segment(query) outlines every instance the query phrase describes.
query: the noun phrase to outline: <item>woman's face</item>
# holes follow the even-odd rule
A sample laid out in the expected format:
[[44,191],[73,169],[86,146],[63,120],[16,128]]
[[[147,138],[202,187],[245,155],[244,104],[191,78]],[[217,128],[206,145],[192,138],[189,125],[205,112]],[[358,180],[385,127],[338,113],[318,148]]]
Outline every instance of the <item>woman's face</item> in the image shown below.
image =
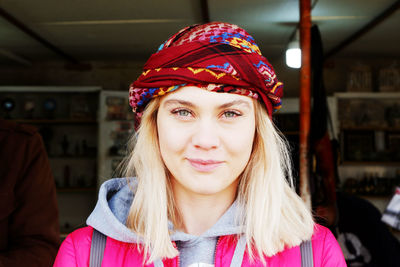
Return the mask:
[[172,177],[172,184],[175,192],[204,195],[225,194],[231,195],[236,193],[238,178],[248,162],[251,154],[255,130],[255,116],[253,100],[249,97],[233,94],[212,92],[193,86],[187,86],[168,94],[161,99],[157,119],[158,134],[161,156]]

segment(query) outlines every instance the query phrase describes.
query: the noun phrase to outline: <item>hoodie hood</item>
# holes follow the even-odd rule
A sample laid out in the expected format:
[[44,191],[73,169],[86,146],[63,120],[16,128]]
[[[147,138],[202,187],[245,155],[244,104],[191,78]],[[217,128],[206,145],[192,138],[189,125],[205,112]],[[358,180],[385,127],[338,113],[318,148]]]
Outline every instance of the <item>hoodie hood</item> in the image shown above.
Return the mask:
[[[126,226],[126,222],[131,204],[134,198],[134,193],[137,187],[137,180],[134,178],[114,178],[103,183],[100,188],[97,203],[93,211],[88,218],[86,223],[105,235],[122,242],[133,243],[139,243],[141,239]],[[201,237],[216,237],[224,235],[241,234],[241,228],[236,222],[235,218],[237,209],[237,202],[235,201],[231,206],[212,227],[201,235]],[[172,231],[171,241],[188,241],[199,238],[198,237],[179,231]],[[170,221],[168,228],[173,230],[173,226]]]

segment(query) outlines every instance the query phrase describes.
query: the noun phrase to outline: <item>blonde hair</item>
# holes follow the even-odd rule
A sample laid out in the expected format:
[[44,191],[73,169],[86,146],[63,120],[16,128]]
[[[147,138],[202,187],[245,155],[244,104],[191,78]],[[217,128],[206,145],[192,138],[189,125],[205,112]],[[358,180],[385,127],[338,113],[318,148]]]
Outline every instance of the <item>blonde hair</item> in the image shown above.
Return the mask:
[[[287,248],[299,245],[302,241],[310,239],[313,232],[314,224],[311,213],[299,196],[294,191],[291,172],[291,162],[287,143],[268,117],[265,107],[255,100],[256,131],[252,154],[248,163],[240,178],[237,197],[238,205],[238,222],[243,228],[247,243],[249,254],[252,260],[256,255],[264,262],[264,256],[271,256]],[[127,227],[139,235],[144,245],[144,255],[148,255],[147,263],[159,258],[171,258],[177,256],[178,252],[170,240],[170,233],[168,229],[168,219],[175,223],[180,223],[180,217],[175,205],[169,180],[169,174],[160,155],[157,130],[157,115],[160,99],[156,98],[149,103],[143,115],[140,127],[137,133],[137,138],[132,138],[130,145],[134,147],[126,162],[125,175],[129,177],[136,174],[138,182],[134,200],[131,206],[127,221]]]

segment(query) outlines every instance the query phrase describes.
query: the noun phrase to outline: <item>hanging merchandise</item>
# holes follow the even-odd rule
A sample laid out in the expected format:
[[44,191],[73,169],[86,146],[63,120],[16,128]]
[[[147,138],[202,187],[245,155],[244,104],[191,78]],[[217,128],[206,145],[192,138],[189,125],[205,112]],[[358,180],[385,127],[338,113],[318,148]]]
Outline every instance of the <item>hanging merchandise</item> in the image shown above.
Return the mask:
[[382,221],[394,228],[398,230],[400,230],[400,187],[397,187],[395,193],[385,211],[382,217]]

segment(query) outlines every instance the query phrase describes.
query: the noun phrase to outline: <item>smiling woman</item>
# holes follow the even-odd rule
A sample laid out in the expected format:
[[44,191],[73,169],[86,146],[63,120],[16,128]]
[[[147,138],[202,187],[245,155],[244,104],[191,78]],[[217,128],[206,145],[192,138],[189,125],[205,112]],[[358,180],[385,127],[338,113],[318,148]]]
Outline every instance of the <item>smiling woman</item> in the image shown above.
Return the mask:
[[[255,129],[255,119],[252,99],[245,96],[212,92],[207,91],[198,87],[185,87],[162,98],[157,116],[157,125],[161,157],[170,173],[170,180],[174,199],[179,203],[194,203],[190,200],[202,199],[201,205],[220,203],[224,205],[220,208],[225,209],[229,207],[235,198],[239,176],[247,164],[251,153]],[[179,225],[185,232],[200,235],[212,226],[221,215],[217,213],[212,214],[209,209],[205,209],[209,216],[194,211],[192,204],[181,208],[187,208],[187,212],[183,212],[192,223]],[[204,202],[208,198],[209,203]],[[210,216],[216,216],[212,220]],[[201,210],[199,205],[197,210]]]
[[[236,25],[216,22],[184,28],[167,40],[145,65],[142,75],[130,86],[130,103],[136,115],[137,134],[131,140],[132,151],[126,159],[124,167],[126,178],[112,179],[103,184],[100,190],[98,203],[87,221],[88,227],[79,229],[67,237],[60,249],[55,266],[92,266],[96,259],[95,255],[105,255],[97,262],[103,266],[136,266],[148,264],[159,266],[345,266],[343,256],[333,235],[324,227],[314,224],[311,213],[293,189],[290,158],[285,140],[275,128],[271,120],[273,112],[281,107],[282,85],[277,79],[273,68],[261,54],[252,37]],[[98,236],[106,236],[104,252],[96,250]],[[304,253],[305,247],[309,248],[309,254]]]

